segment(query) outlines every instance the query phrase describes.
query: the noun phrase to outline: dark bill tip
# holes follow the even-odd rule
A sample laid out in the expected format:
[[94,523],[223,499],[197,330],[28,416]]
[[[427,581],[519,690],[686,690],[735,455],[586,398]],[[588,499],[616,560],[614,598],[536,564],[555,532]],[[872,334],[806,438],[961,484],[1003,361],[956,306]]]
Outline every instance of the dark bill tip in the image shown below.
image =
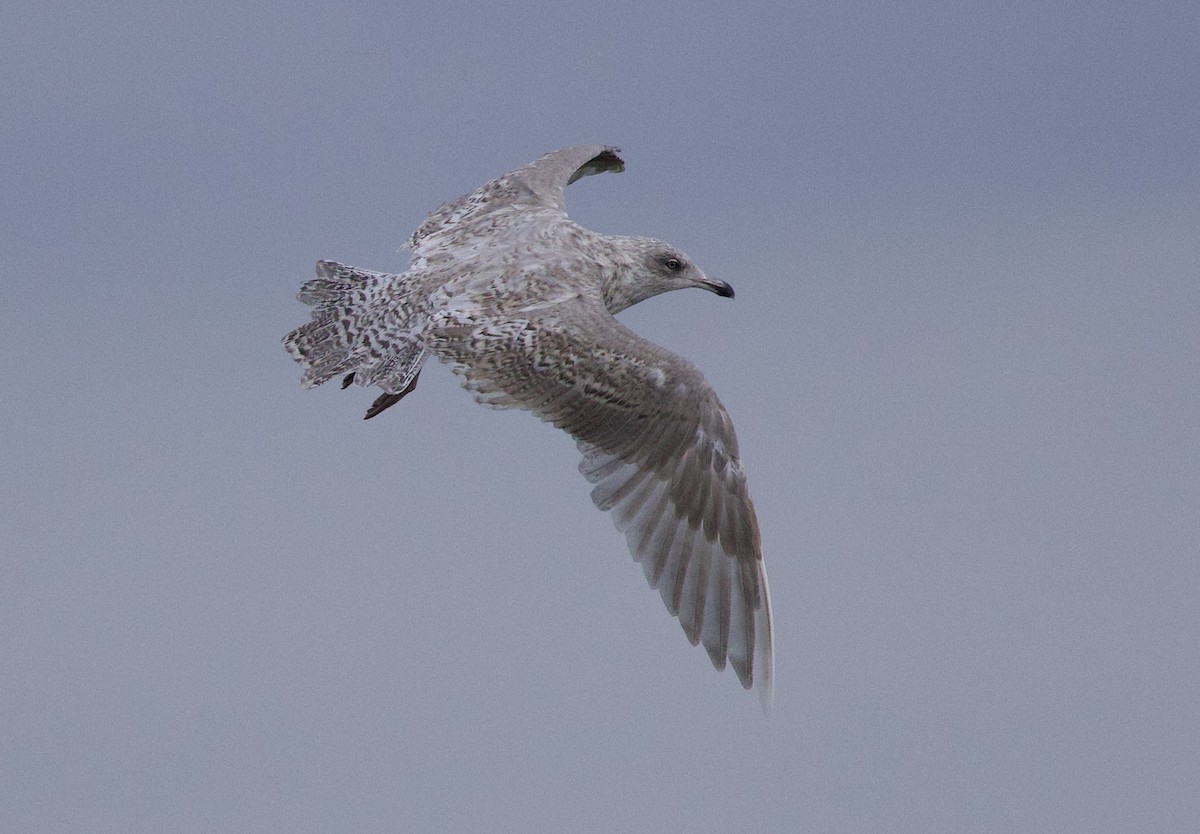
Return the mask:
[[715,279],[709,278],[706,283],[706,288],[721,297],[730,298],[734,298],[735,294],[734,289],[726,282]]

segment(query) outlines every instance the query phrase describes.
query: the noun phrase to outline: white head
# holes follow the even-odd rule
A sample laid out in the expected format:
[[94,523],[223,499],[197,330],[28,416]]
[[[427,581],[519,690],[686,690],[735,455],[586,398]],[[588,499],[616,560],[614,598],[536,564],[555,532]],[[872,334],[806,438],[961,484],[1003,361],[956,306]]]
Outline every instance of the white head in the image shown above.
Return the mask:
[[734,298],[734,291],[728,283],[707,276],[680,250],[660,240],[642,237],[609,236],[620,253],[618,269],[606,279],[604,290],[604,300],[609,311],[615,313],[643,300],[668,291],[693,287],[704,289],[723,297]]

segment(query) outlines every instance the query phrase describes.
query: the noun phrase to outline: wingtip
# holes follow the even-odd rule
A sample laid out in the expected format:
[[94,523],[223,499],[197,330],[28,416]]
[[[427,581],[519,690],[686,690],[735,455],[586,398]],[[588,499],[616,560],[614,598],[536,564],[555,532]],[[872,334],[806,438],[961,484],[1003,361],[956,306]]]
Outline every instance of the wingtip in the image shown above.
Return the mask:
[[618,173],[625,171],[625,162],[619,155],[619,148],[612,146],[580,146],[576,148],[565,149],[557,153],[571,152],[573,153],[581,151],[594,154],[580,165],[568,178],[567,183],[569,185],[586,176],[607,172]]
[[766,688],[762,688],[759,692],[759,698],[764,717],[769,718],[772,716],[774,703],[773,690]]
[[768,718],[772,715],[774,704],[774,690],[773,669],[768,668],[761,671],[757,681],[758,695],[764,716]]

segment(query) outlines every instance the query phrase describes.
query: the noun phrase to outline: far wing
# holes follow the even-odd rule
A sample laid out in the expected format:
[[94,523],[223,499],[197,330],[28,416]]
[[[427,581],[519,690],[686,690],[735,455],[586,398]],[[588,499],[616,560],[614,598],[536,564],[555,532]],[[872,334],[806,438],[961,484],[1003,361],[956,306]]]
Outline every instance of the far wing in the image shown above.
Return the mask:
[[583,456],[579,469],[595,485],[591,496],[600,510],[609,511],[637,560],[692,643],[702,642],[718,670],[729,662],[746,688],[757,682],[766,706],[771,698],[773,659],[771,612],[758,528],[730,417],[700,372],[687,361],[633,333],[614,319],[597,300],[577,298],[511,318],[458,324],[446,322],[429,330],[428,348],[466,377],[464,384],[485,405],[526,408],[573,435]]
[[606,172],[619,172],[625,169],[617,148],[603,145],[585,145],[565,148],[545,155],[536,161],[492,180],[469,194],[444,204],[430,214],[408,241],[415,258],[430,255],[449,238],[466,239],[474,232],[486,233],[488,229],[487,217],[499,211],[527,208],[547,209],[565,214],[563,195],[566,186],[584,176]]

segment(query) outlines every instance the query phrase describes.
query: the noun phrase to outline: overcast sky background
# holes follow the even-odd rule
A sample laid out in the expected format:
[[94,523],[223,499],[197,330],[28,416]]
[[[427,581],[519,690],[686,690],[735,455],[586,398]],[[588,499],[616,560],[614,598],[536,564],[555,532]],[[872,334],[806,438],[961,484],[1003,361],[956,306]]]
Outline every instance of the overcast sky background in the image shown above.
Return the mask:
[[[1200,821],[1200,19],[1195,3],[436,3],[10,4],[0,59],[0,223],[4,300],[0,305],[0,828],[13,831],[1185,831]],[[597,231],[662,236],[737,289],[735,302],[696,292],[663,295],[621,315],[627,325],[693,360],[734,416],[761,523],[778,630],[775,714],[688,644],[578,476],[573,442],[525,413],[483,410],[436,364],[401,406],[363,423],[371,391],[305,390],[279,339],[309,316],[293,296],[321,257],[385,271],[404,268],[403,238],[437,205],[550,150],[584,141],[621,146],[627,172],[582,180],[567,192],[572,216]]]

